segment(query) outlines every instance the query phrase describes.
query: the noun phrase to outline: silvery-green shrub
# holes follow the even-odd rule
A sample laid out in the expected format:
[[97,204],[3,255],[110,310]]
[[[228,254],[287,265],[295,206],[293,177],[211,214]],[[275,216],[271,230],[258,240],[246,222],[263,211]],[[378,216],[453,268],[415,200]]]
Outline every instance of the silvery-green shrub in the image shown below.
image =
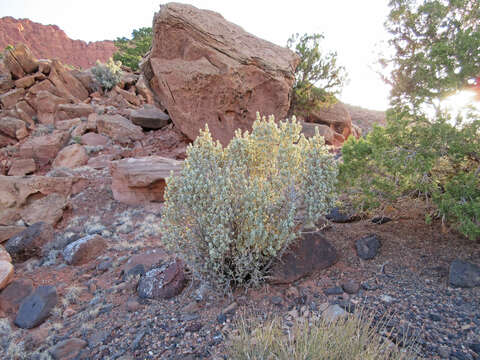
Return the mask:
[[117,84],[118,84],[121,78],[121,64],[119,61],[115,62],[111,57],[105,64],[102,63],[97,60],[96,65],[92,68],[92,72],[96,79],[104,90],[110,90]]
[[199,275],[227,288],[234,286],[258,284],[265,276],[272,262],[298,237],[302,224],[313,222],[333,205],[335,198],[334,190],[336,182],[337,167],[321,136],[317,134],[308,140],[301,133],[301,125],[294,119],[276,123],[271,115],[268,120],[258,114],[251,133],[238,130],[228,146],[224,147],[218,142],[213,140],[207,125],[187,151],[187,158],[180,174],[168,177],[162,219],[163,239],[167,245],[182,253],[186,260]]

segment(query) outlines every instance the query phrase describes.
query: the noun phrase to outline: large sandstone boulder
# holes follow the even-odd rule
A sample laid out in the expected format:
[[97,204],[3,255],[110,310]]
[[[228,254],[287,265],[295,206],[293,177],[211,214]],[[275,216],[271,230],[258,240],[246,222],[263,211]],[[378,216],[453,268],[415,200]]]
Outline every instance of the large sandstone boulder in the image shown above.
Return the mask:
[[24,44],[19,44],[13,49],[7,50],[5,53],[4,61],[3,61],[7,69],[9,70],[13,77],[17,79],[34,72],[38,67],[38,63],[28,47]]
[[132,158],[124,159],[112,162],[111,168],[112,180],[112,189],[113,195],[116,200],[129,204],[139,204],[157,201],[163,201],[164,190],[166,185],[165,180],[170,175],[171,171],[176,172],[180,171],[182,166],[182,162],[167,158],[155,156],[140,158]]
[[278,120],[286,117],[290,104],[289,93],[294,80],[294,70],[299,61],[297,55],[288,49],[278,46],[249,34],[240,27],[225,20],[220,14],[206,10],[201,10],[189,5],[170,3],[162,6],[154,18],[153,31],[154,35],[152,49],[148,59],[142,65],[142,72],[160,101],[166,108],[175,125],[190,139],[194,139],[207,123],[214,138],[219,139],[223,144],[227,144],[238,128],[245,130],[250,129],[258,111],[267,115],[274,114]]
[[[40,201],[50,194],[56,193],[62,195],[62,199],[68,197],[72,191],[73,179],[65,177],[57,177],[35,176],[30,177],[12,176],[0,176],[0,225],[13,225],[22,218],[22,213],[29,218],[29,223],[40,220],[33,217],[33,212],[37,212],[42,204],[48,207],[53,205],[46,200]],[[62,207],[66,205],[54,197],[54,203]],[[53,208],[49,210],[48,214],[52,214]],[[26,208],[32,210],[23,213]],[[48,200],[53,200],[49,197]],[[54,211],[55,215],[58,212]]]

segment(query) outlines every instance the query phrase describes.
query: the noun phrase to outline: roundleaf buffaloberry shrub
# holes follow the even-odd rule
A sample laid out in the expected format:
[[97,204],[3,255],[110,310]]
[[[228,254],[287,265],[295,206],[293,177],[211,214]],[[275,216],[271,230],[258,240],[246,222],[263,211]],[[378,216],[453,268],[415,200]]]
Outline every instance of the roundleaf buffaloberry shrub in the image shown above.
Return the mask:
[[336,163],[324,143],[324,139],[318,134],[308,140],[301,133],[301,125],[294,119],[276,123],[272,115],[268,120],[258,114],[251,133],[238,130],[228,146],[224,147],[213,140],[207,126],[188,149],[184,167],[179,175],[168,177],[162,221],[163,227],[163,238],[166,244],[183,253],[186,259],[199,276],[210,278],[212,282],[226,289],[240,285],[245,286],[255,285],[262,281],[271,264],[297,237],[303,223],[314,221],[331,207],[335,199],[334,191],[337,173]]
[[92,67],[92,72],[96,79],[100,84],[104,90],[110,90],[116,85],[120,82],[121,76],[121,63],[117,61],[116,63],[111,57],[107,62],[108,63],[103,64],[97,60],[96,66]]

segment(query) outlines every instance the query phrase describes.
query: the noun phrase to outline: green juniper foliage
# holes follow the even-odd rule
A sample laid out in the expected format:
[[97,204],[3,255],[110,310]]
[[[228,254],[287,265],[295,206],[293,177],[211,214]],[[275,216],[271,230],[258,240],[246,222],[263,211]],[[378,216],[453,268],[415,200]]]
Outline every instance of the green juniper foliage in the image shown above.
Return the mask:
[[117,61],[116,63],[111,57],[107,62],[108,63],[103,64],[97,60],[96,66],[92,68],[92,72],[96,79],[100,84],[104,90],[111,90],[114,86],[118,84],[121,78],[121,63]]
[[332,206],[335,198],[334,189],[336,183],[337,167],[321,136],[317,134],[308,140],[301,133],[301,125],[294,119],[276,123],[272,115],[268,120],[258,115],[251,133],[238,130],[228,146],[224,147],[213,140],[207,126],[187,150],[188,155],[181,174],[167,178],[162,224],[164,242],[182,253],[199,275],[206,277],[227,289],[237,285],[255,285],[262,280],[271,262],[285,250],[298,235],[301,225],[315,220]]
[[391,98],[393,106],[406,106],[412,109],[417,109],[427,104],[438,105],[438,101],[453,93],[469,84],[476,76],[480,75],[480,4],[479,0],[390,0],[390,6],[391,10],[385,25],[392,36],[390,43],[394,51],[393,56],[381,59],[381,63],[387,67],[388,74],[383,77],[392,85]]
[[392,43],[397,54],[389,60],[393,69],[390,80],[393,86],[391,95],[392,107],[387,113],[387,126],[383,128],[377,127],[364,139],[350,138],[343,146],[343,163],[340,170],[341,183],[353,200],[364,209],[393,201],[403,196],[421,196],[435,205],[438,217],[452,225],[472,240],[480,239],[480,114],[474,108],[455,118],[441,107],[441,100],[453,91],[467,86],[480,71],[480,2],[457,0],[391,0],[391,11],[387,25],[393,35]]
[[145,55],[150,50],[152,43],[152,27],[144,27],[133,30],[131,39],[124,37],[116,39],[114,43],[118,51],[113,56],[114,61],[120,61],[124,65],[135,71],[139,69],[139,63]]
[[346,82],[347,76],[345,68],[337,64],[337,52],[322,53],[320,47],[321,40],[325,39],[323,34],[305,34],[301,36],[298,33],[290,37],[286,45],[300,56],[300,62],[295,71],[295,80],[292,93],[292,98],[290,114],[294,114],[299,115],[321,106],[327,106],[337,101],[335,95],[338,95]]

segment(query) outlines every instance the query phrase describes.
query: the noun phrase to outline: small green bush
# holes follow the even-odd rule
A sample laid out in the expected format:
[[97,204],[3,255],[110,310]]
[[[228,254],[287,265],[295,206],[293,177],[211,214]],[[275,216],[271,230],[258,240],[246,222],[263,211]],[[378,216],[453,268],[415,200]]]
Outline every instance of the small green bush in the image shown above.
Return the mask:
[[301,36],[298,34],[294,34],[289,39],[286,46],[295,51],[300,58],[300,62],[295,71],[295,80],[292,91],[292,96],[291,107],[289,113],[295,115],[304,115],[310,111],[320,107],[325,107],[337,102],[336,96],[340,93],[347,80],[347,73],[345,68],[337,63],[337,52],[322,52],[320,46],[321,42],[324,38],[324,34],[305,34]]
[[433,123],[424,117],[391,112],[388,116],[388,122],[385,128],[377,127],[364,139],[349,139],[342,148],[343,158],[339,177],[341,186],[350,196],[350,200],[363,209],[372,208],[395,201],[401,197],[408,196],[422,197],[436,206],[437,216],[448,221],[463,234],[473,240],[480,238],[480,118],[471,117],[469,122],[455,125],[448,116],[439,114]]
[[306,359],[315,360],[333,359],[338,360],[377,360],[412,359],[413,349],[411,345],[403,351],[379,334],[385,328],[386,320],[374,325],[372,316],[363,313],[358,315],[349,315],[331,323],[327,322],[322,319],[302,319],[295,321],[292,327],[286,327],[280,317],[274,317],[261,323],[255,320],[242,318],[236,322],[236,326],[228,337],[227,344],[227,358],[234,360],[302,360]]
[[108,63],[103,64],[97,60],[96,66],[92,68],[92,72],[96,79],[100,84],[104,90],[110,90],[117,84],[118,84],[121,78],[121,63],[117,61],[116,63],[111,57],[107,62]]
[[121,61],[121,63],[135,71],[139,69],[139,64],[142,59],[150,49],[152,45],[152,39],[153,35],[151,27],[145,27],[133,30],[131,39],[129,39],[124,37],[115,39],[115,46],[118,50],[113,56],[114,61]]
[[307,140],[301,133],[301,125],[295,120],[276,123],[272,115],[268,120],[258,114],[251,133],[238,131],[228,146],[224,147],[218,142],[214,142],[207,126],[187,150],[188,155],[180,175],[168,178],[165,194],[165,204],[163,212],[163,240],[169,245],[182,252],[195,270],[227,289],[231,286],[257,284],[262,280],[271,262],[285,250],[297,236],[302,224],[314,221],[333,205],[337,171],[336,164],[324,143],[324,139],[319,134]]

